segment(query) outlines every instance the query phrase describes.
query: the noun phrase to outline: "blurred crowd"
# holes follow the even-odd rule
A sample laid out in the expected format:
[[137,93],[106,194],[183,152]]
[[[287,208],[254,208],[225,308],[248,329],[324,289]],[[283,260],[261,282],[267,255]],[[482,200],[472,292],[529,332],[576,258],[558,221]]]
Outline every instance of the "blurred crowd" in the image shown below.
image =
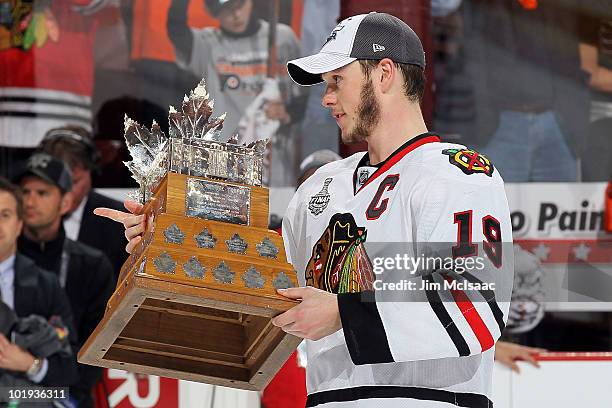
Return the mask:
[[612,119],[612,11],[603,0],[473,0],[403,0],[399,2],[358,2],[347,0],[157,0],[153,3],[142,0],[0,0],[0,173],[8,176],[16,163],[25,161],[50,128],[68,125],[80,126],[89,131],[100,153],[100,171],[94,176],[95,187],[127,187],[133,183],[122,163],[129,158],[122,139],[124,114],[149,127],[155,119],[166,133],[168,105],[178,106],[184,96],[203,78],[215,103],[215,114],[227,113],[224,138],[236,134],[243,143],[262,138],[271,138],[267,183],[277,188],[294,186],[299,164],[311,152],[325,148],[342,153],[351,152],[338,144],[337,129],[329,113],[320,105],[321,85],[302,91],[289,80],[285,67],[287,60],[318,49],[339,18],[356,10],[380,8],[402,14],[424,40],[431,86],[427,91],[423,106],[429,128],[441,133],[445,139],[478,148],[492,159],[506,181],[609,181],[612,171],[608,128]]

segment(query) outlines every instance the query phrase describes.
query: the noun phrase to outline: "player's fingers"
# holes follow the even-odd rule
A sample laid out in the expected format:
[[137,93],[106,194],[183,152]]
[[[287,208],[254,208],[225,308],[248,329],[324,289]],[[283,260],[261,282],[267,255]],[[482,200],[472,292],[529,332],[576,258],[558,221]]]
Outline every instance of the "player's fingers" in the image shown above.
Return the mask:
[[131,254],[136,246],[139,244],[142,239],[142,236],[137,236],[129,241],[125,248],[127,253]]
[[120,211],[114,209],[99,207],[94,209],[93,214],[100,216],[105,217],[117,222],[123,222],[123,218],[124,219],[132,214]]
[[124,207],[133,214],[141,214],[144,208],[145,207],[141,204],[137,202],[132,200],[126,199],[124,202]]
[[291,299],[302,299],[306,291],[306,288],[305,288],[299,287],[301,288],[296,288],[278,289],[277,292],[281,295]]
[[304,333],[300,331],[293,331],[283,330],[284,332],[295,336],[301,338],[307,338],[307,335]]
[[529,352],[533,354],[534,353],[543,353],[548,351],[548,350],[543,348],[529,347],[525,347]]
[[144,226],[145,215],[130,215],[126,217],[121,221],[126,229],[130,228],[139,224],[143,224]]
[[282,330],[288,333],[291,332],[296,332],[300,331],[296,326],[296,325],[295,321],[294,323],[290,323],[281,327]]
[[512,371],[517,372],[515,373],[520,374],[520,369],[517,363],[513,361],[510,361],[509,364],[508,364]]
[[281,328],[294,323],[296,320],[295,315],[295,311],[292,309],[289,310],[277,316],[272,319],[272,323],[277,327],[281,327]]
[[125,236],[128,241],[129,241],[143,233],[145,228],[144,223],[145,222],[142,222],[125,229]]
[[533,354],[529,353],[525,353],[524,357],[523,355],[523,360],[528,362],[534,366],[538,368],[540,368],[540,367],[539,363]]
[[1,333],[0,334],[0,349],[3,351],[8,347],[10,346],[10,343],[6,337]]

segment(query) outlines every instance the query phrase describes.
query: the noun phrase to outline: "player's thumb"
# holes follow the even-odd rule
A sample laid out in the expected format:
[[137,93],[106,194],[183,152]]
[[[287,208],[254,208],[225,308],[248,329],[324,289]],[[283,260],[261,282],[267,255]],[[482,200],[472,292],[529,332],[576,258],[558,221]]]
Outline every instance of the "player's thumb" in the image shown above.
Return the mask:
[[303,296],[305,288],[289,288],[285,289],[277,289],[277,293],[285,297],[292,299],[301,299]]

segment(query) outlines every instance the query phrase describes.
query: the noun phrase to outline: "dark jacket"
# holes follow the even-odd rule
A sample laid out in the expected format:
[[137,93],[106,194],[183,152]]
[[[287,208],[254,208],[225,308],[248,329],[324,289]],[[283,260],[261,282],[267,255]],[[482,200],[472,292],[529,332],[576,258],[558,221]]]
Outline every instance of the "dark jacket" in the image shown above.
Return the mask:
[[29,258],[17,253],[15,261],[14,300],[14,310],[18,317],[26,317],[32,315],[38,315],[48,319],[54,316],[60,316],[69,329],[69,338],[74,353],[70,356],[55,355],[48,357],[48,370],[40,385],[47,386],[68,386],[75,382],[77,378],[76,352],[77,348],[77,334],[72,323],[72,315],[69,302],[55,275],[40,268]]
[[106,207],[122,211],[126,211],[121,202],[92,191],[89,194],[85,205],[78,236],[78,241],[82,242],[103,252],[108,258],[112,264],[115,278],[119,276],[120,270],[128,255],[125,249],[127,242],[124,238],[124,229],[123,225],[106,218],[93,214],[93,210],[98,207]]
[[[66,279],[65,290],[70,302],[73,312],[73,319],[78,335],[78,351],[88,338],[103,317],[107,302],[114,290],[114,277],[110,261],[101,251],[79,242],[73,241],[65,237],[65,233],[62,225],[57,237],[53,240],[42,244],[30,240],[22,234],[18,241],[19,251],[33,259],[36,264],[60,275],[62,253],[65,252],[69,258]],[[102,372],[100,368],[86,365],[78,364],[79,378],[76,384],[70,390],[71,394],[80,401],[80,407],[94,406],[90,395],[92,387],[100,377]]]
[[463,49],[461,55],[465,62],[464,70],[472,84],[477,113],[475,127],[461,143],[483,146],[487,144],[498,126],[500,113],[505,110],[535,111],[554,110],[568,146],[576,153],[577,141],[585,134],[588,121],[589,94],[586,84],[587,74],[580,69],[579,42],[579,19],[575,9],[580,2],[576,0],[539,0],[536,10],[525,10],[518,1],[496,0],[473,0],[462,4]]

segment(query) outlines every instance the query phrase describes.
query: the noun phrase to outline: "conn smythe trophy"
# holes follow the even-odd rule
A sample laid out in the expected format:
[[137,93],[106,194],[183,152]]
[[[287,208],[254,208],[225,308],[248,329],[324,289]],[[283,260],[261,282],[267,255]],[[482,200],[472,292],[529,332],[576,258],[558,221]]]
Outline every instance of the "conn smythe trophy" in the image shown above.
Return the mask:
[[183,102],[181,112],[169,107],[170,137],[166,137],[154,121],[150,131],[127,117],[125,121],[125,138],[133,160],[126,164],[141,187],[132,196],[143,203],[147,221],[142,240],[122,267],[117,288],[108,303],[104,318],[79,352],[79,361],[88,364],[240,388],[258,390],[264,387],[299,343],[300,339],[286,334],[270,323],[272,317],[293,307],[296,303],[277,294],[275,289],[292,287],[297,284],[294,269],[287,263],[281,236],[268,229],[268,190],[261,186],[266,141],[258,141],[248,146],[238,145],[235,137],[224,144],[218,140],[224,117],[212,118],[212,103],[202,81]]

